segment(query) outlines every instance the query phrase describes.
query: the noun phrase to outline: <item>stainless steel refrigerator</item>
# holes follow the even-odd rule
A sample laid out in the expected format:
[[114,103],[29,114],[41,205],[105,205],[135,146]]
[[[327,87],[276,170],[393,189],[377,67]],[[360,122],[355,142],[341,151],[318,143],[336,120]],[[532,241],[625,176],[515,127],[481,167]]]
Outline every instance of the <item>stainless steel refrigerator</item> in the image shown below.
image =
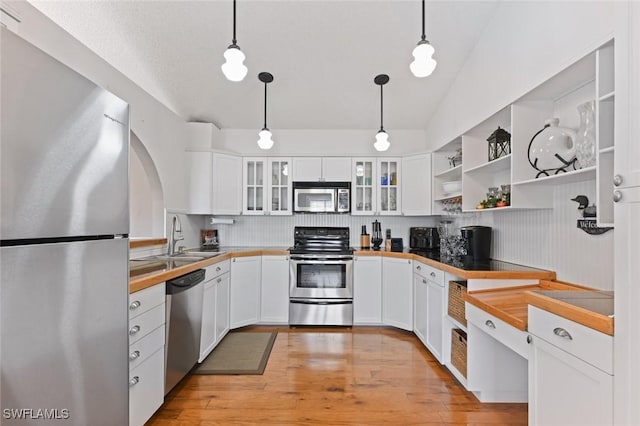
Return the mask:
[[6,424],[124,425],[128,424],[128,335],[127,330],[129,205],[128,195],[129,108],[127,103],[95,84],[3,27],[0,37],[1,98],[0,111],[1,212],[0,251],[1,272],[0,291],[0,424]]

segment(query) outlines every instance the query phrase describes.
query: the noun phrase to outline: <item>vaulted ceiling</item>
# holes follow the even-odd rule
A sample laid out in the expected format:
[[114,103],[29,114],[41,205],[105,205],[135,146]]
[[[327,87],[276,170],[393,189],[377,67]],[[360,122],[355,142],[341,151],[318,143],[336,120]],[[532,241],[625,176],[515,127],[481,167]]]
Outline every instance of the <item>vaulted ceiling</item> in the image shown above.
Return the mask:
[[417,0],[341,1],[241,0],[237,2],[237,42],[246,55],[249,74],[241,83],[227,82],[220,69],[224,52],[232,37],[232,1],[130,1],[31,1],[35,6],[88,47],[185,120],[211,122],[222,128],[260,128],[262,124],[264,87],[256,77],[261,70],[271,72],[276,79],[269,86],[268,124],[271,129],[377,129],[380,119],[380,91],[373,81],[376,74],[384,73],[390,75],[390,81],[384,88],[384,128],[420,129],[426,127],[439,102],[447,91],[487,24],[498,2],[468,1],[448,1],[426,2],[426,37],[436,49],[437,68],[429,78],[417,79],[410,72],[411,53],[421,34],[421,2]]

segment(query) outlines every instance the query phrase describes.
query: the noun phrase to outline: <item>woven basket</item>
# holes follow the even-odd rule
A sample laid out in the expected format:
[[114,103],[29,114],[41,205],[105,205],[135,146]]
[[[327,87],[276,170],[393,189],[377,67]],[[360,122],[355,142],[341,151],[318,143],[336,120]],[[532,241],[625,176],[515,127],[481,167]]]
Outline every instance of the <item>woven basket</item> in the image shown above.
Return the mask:
[[467,336],[465,332],[460,329],[451,329],[451,363],[466,379],[467,375]]
[[467,322],[465,318],[465,306],[464,295],[467,291],[467,281],[449,281],[448,304],[448,315],[456,320],[463,325],[466,326]]

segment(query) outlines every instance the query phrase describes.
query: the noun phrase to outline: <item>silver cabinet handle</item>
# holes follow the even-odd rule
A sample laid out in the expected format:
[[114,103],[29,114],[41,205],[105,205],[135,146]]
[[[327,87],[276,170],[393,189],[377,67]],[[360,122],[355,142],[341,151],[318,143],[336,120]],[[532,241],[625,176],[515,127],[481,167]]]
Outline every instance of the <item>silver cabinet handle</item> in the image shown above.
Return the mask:
[[421,270],[422,269],[420,265],[419,264],[416,268],[417,270]]
[[613,192],[613,200],[614,202],[618,202],[622,200],[623,196],[621,191],[617,190]]
[[560,337],[564,338],[568,340],[572,340],[572,337],[570,333],[566,330],[562,328],[558,327],[553,330],[554,334]]
[[140,331],[140,326],[138,325],[134,325],[129,331],[129,335],[134,335]]
[[422,279],[422,282],[425,284],[427,284],[427,281],[424,279]]
[[623,177],[620,175],[616,174],[613,179],[614,186],[618,187],[618,186],[622,185],[623,181]]
[[219,278],[217,279],[217,283],[220,283],[222,280],[223,279]]
[[134,386],[135,385],[140,381],[139,376],[134,376],[134,377],[130,379],[129,384],[130,386]]
[[430,274],[430,276],[435,278],[436,276],[435,272],[432,271]]
[[527,335],[527,339],[526,340],[528,344],[531,344],[533,340],[531,335]]
[[140,357],[140,351],[136,350],[137,351],[132,352],[129,357],[130,360],[134,360]]
[[490,328],[495,329],[496,327],[492,320],[486,320],[484,324]]
[[130,304],[129,309],[133,311],[141,306],[141,302],[139,300],[135,300],[137,301],[134,301]]
[[218,265],[218,267],[216,267],[216,270],[215,268],[216,272],[222,271],[221,270],[221,269]]
[[411,264],[411,260],[408,260],[408,264]]

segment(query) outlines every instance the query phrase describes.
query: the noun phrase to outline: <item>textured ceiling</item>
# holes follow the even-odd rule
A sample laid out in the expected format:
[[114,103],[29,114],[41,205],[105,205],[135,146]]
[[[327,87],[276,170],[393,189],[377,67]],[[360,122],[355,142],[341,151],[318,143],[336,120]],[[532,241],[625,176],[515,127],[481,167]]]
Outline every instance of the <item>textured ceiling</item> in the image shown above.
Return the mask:
[[410,74],[411,51],[421,37],[421,1],[237,1],[237,43],[246,55],[249,73],[242,83],[227,82],[220,70],[224,51],[232,39],[232,1],[86,1],[31,1],[37,8],[185,120],[211,122],[222,128],[261,128],[262,124],[264,86],[256,79],[259,72],[270,71],[276,79],[269,85],[268,126],[273,129],[376,129],[379,125],[379,87],[373,83],[374,75],[388,73],[391,81],[384,88],[384,128],[420,129],[425,127],[488,22],[498,2],[452,1],[427,2],[426,36],[435,48],[438,66],[430,78],[418,79]]

